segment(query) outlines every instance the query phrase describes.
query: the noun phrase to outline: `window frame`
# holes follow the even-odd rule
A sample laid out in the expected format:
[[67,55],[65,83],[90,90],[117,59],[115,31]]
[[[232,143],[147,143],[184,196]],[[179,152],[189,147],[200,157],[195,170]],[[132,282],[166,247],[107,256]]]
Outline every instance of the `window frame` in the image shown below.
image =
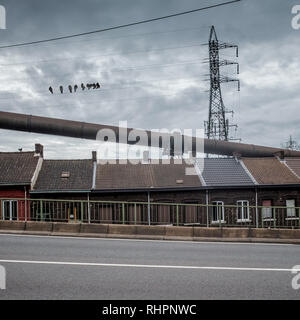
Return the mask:
[[[13,200],[7,199],[2,201],[2,219],[8,221],[18,221],[19,219],[18,204],[18,200]],[[9,211],[7,216],[6,218],[5,209],[6,209],[5,206],[6,203],[9,204],[8,209]],[[14,217],[13,212],[13,206],[14,202],[16,204],[16,208],[15,206],[16,211],[16,215]],[[7,218],[8,216],[8,220]]]
[[[296,199],[286,199],[286,211],[287,219],[290,219],[297,218],[296,209]],[[289,201],[293,201],[293,206],[288,206],[287,203]],[[289,214],[290,210],[292,210],[294,214]]]
[[[224,202],[222,201],[212,201],[212,205],[211,222],[213,224],[222,223],[226,223],[224,213]],[[217,212],[216,212],[219,219],[219,210],[221,207],[221,219],[216,220],[212,219],[214,218],[214,210],[217,210]]]
[[[264,221],[273,221],[274,219],[274,214],[272,204],[273,203],[271,199],[264,199],[266,200],[262,200],[262,217]],[[266,206],[268,205],[263,205],[263,204],[265,201],[269,201],[270,203],[270,205]],[[266,214],[267,212],[271,212],[270,216],[268,215],[267,217]],[[267,210],[269,211],[266,211]]]
[[[237,218],[237,222],[251,222],[250,215],[249,200],[238,200],[236,203],[237,207],[236,210]],[[241,218],[239,218],[239,208],[241,208]],[[245,215],[245,210],[246,212],[246,218]],[[238,204],[241,203],[241,205]],[[246,202],[246,206],[245,204]]]

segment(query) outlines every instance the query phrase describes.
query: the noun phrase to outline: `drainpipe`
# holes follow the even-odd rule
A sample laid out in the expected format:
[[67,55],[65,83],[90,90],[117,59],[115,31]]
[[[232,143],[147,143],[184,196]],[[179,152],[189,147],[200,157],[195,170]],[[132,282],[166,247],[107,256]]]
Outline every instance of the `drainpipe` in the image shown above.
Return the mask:
[[209,192],[210,191],[206,190],[206,208],[207,222],[207,229],[209,226],[209,206],[208,208],[209,200]]
[[257,188],[255,188],[255,196],[256,210],[256,228],[258,228],[258,195]]
[[88,200],[87,198],[88,202],[88,222],[90,225],[91,221],[90,206],[90,203],[89,192],[87,195]]
[[151,218],[150,213],[151,215],[150,199],[150,192],[148,192],[148,224],[150,227],[151,223]]
[[25,185],[24,189],[25,193],[25,222],[27,222],[27,190]]

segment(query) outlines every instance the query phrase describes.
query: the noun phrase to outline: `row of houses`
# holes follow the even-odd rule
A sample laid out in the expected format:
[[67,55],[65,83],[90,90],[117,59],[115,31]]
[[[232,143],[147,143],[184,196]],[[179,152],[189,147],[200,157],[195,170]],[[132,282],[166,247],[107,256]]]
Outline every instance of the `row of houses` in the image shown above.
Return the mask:
[[[208,221],[222,223],[228,221],[226,206],[236,206],[236,221],[246,223],[262,217],[266,222],[274,220],[272,206],[285,208],[285,219],[299,224],[299,213],[296,208],[300,205],[300,158],[281,158],[277,156],[264,158],[246,158],[240,157],[199,159],[188,164],[184,161],[171,159],[169,164],[162,161],[155,162],[144,160],[138,163],[116,161],[112,163],[105,161],[98,162],[95,151],[90,159],[76,160],[52,160],[44,159],[42,145],[36,144],[33,152],[0,152],[0,184],[1,218],[7,220],[34,220],[47,219],[69,221],[75,218],[84,221],[106,222],[146,223],[150,218],[152,223],[173,223],[177,218],[177,224],[194,223],[206,225]],[[172,204],[211,205],[211,211],[208,218],[207,207],[195,206],[175,206]],[[251,214],[250,207],[256,207],[256,219]],[[141,203],[152,203],[150,210]],[[258,207],[264,208],[257,212]]]

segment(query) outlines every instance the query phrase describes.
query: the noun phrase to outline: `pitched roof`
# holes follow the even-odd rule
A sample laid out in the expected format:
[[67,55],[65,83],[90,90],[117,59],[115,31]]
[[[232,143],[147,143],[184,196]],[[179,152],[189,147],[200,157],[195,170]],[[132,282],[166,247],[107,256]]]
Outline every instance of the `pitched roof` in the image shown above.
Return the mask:
[[286,158],[285,161],[289,168],[299,177],[300,177],[300,158]]
[[115,164],[97,164],[96,185],[96,189],[100,190],[115,189],[127,189],[160,188],[193,187],[197,187],[201,185],[198,175],[185,175],[185,168],[192,168],[194,167],[183,162],[182,164],[177,164],[173,161],[169,164],[164,164],[160,162],[159,164],[141,164],[143,163],[133,164],[129,160],[126,165],[118,162]]
[[33,156],[36,154],[33,152],[12,152],[10,153],[0,152],[0,185],[27,185],[31,183],[34,173],[36,169],[39,158],[38,156]]
[[34,189],[36,191],[83,191],[92,189],[93,171],[93,160],[44,160],[38,177]]
[[262,185],[289,184],[300,184],[300,180],[293,174],[285,164],[281,163],[278,159],[274,158],[242,158],[243,162],[257,182]]
[[243,168],[239,161],[232,158],[204,158],[204,168],[202,174],[202,176],[207,186],[235,186],[254,185],[253,181]]

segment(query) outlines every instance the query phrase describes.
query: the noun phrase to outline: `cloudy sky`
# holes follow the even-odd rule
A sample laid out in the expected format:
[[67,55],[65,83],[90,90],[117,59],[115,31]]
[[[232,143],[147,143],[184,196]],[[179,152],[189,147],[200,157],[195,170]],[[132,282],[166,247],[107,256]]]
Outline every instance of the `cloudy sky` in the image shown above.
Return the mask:
[[[291,136],[300,142],[299,124],[300,120],[300,30],[294,30],[291,26],[291,9],[296,4],[300,4],[300,0],[243,0],[236,4],[142,25],[66,40],[18,48],[0,49],[0,110],[105,124],[118,125],[119,121],[128,121],[128,126],[148,129],[169,128],[193,129],[201,128],[208,115],[208,94],[209,84],[206,80],[209,66],[202,62],[208,56],[207,47],[202,45],[208,41],[210,25],[215,26],[219,40],[239,45],[241,91],[237,92],[236,84],[223,84],[222,89],[226,108],[234,111],[234,117],[231,121],[238,124],[237,137],[242,138],[242,142],[273,146],[279,146]],[[222,0],[84,0],[53,0],[49,1],[31,0],[0,0],[0,4],[6,7],[7,30],[0,30],[0,45],[31,41],[84,32],[166,15],[222,2]],[[100,147],[93,141],[0,130],[0,151],[32,150],[35,142],[45,145],[45,158],[90,158],[92,150]],[[58,87],[97,81],[101,84],[101,90],[62,94],[58,93]],[[235,50],[228,49],[221,52],[221,56],[226,59],[235,59]],[[235,67],[229,66],[221,68],[224,75],[235,76]],[[54,96],[47,90],[50,85],[54,88]]]

